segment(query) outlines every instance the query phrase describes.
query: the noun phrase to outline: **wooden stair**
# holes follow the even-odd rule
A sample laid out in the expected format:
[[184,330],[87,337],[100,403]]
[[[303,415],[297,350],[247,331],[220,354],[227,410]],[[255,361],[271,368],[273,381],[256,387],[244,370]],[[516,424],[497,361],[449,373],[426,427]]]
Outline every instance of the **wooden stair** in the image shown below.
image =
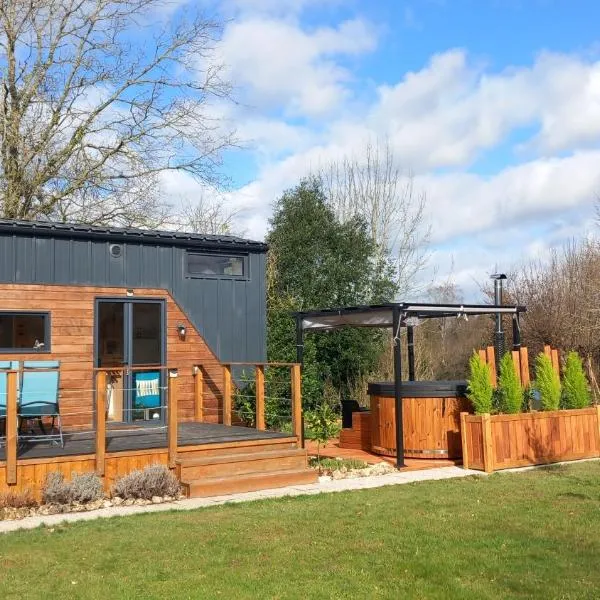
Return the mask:
[[294,485],[314,483],[317,479],[317,472],[308,468],[306,450],[298,447],[296,438],[286,438],[282,440],[260,440],[251,445],[245,444],[211,449],[210,446],[192,453],[186,453],[177,459],[177,473],[187,497],[204,497],[237,493]]

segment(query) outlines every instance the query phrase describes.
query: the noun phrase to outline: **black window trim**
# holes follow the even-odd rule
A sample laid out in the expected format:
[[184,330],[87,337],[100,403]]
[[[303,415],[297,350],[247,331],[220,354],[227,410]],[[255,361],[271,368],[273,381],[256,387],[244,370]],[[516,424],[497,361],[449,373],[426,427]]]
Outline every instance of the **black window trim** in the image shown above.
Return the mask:
[[[186,278],[195,279],[220,279],[244,281],[250,280],[250,266],[249,253],[239,252],[220,252],[210,251],[186,250],[184,254],[184,274]],[[209,256],[215,256],[223,258],[243,258],[243,275],[210,274],[194,273],[190,273],[188,265],[188,258],[190,255]]]
[[44,321],[44,346],[42,349],[28,348],[8,348],[0,347],[0,354],[47,354],[51,353],[51,312],[47,311],[33,310],[35,311],[21,310],[0,310],[0,317],[5,316],[28,316],[43,317]]

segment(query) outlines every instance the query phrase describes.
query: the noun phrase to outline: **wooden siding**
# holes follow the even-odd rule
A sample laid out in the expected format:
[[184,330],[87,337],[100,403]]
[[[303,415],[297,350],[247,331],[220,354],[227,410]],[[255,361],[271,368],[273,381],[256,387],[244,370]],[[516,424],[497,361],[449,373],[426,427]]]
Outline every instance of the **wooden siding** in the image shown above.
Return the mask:
[[[0,357],[22,360],[60,360],[60,404],[65,429],[89,428],[93,426],[93,386],[94,318],[95,302],[96,298],[126,298],[127,294],[125,288],[85,286],[15,284],[0,284],[0,310],[49,311],[51,316],[51,352],[3,354]],[[218,360],[182,310],[166,290],[157,289],[135,288],[132,300],[147,299],[164,299],[166,303],[166,330],[167,366],[179,369],[179,421],[193,420],[195,416],[194,384],[193,365],[202,365],[204,374],[203,420],[207,422],[219,422],[222,405],[222,370]],[[176,327],[180,323],[186,326],[186,339],[181,340]]]
[[527,413],[512,415],[465,415],[462,422],[466,427],[466,433],[463,437],[463,453],[467,453],[467,467],[477,469],[482,469],[490,472],[495,470],[530,465],[597,457],[600,456],[600,407],[582,409]]
[[371,432],[370,428],[371,418],[371,413],[368,411],[357,412],[352,412],[352,428],[342,428],[340,432],[339,443],[339,448],[355,449],[369,451],[371,450]]

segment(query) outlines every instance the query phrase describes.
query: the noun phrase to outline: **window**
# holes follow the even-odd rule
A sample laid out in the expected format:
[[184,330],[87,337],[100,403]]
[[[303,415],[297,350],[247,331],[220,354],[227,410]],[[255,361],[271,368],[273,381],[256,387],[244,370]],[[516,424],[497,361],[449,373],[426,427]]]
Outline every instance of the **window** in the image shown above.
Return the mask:
[[49,317],[48,313],[14,313],[0,312],[0,352],[19,351],[49,351],[50,347],[49,324]]
[[194,253],[188,253],[186,257],[187,265],[186,271],[189,276],[228,277],[235,277],[242,278],[247,276],[247,256],[239,255],[204,254]]

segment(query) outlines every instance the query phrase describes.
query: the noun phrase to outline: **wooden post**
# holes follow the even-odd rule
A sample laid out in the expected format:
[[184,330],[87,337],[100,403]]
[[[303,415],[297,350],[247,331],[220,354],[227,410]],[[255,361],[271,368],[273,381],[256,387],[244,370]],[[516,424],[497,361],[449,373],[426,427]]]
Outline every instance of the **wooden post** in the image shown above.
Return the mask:
[[291,368],[291,389],[292,411],[292,432],[303,443],[302,418],[301,380],[301,368],[300,364],[294,364]]
[[467,441],[467,425],[466,418],[469,413],[465,412],[460,412],[461,428],[462,452],[463,467],[467,470],[469,467],[469,461]]
[[7,374],[7,396],[6,429],[6,483],[14,486],[17,482],[17,438],[18,434],[17,429],[18,424],[17,397],[17,381],[18,375],[17,371],[9,371]]
[[176,465],[178,438],[178,383],[176,371],[169,371],[167,375],[168,387],[167,425],[168,466],[170,469],[174,469]]
[[519,351],[513,350],[511,353],[514,366],[517,376],[521,385],[521,387],[523,387],[522,376],[521,374],[520,355]]
[[493,387],[497,387],[497,378],[496,367],[495,354],[495,350],[493,346],[488,346],[486,349],[486,356],[487,362],[490,368],[491,375],[490,376],[491,382]]
[[223,392],[223,424],[230,426],[232,421],[232,384],[231,367],[228,365],[223,365],[223,377],[224,381]]
[[102,478],[105,474],[106,434],[106,406],[107,384],[107,373],[102,370],[97,372],[96,379],[96,426],[95,451],[96,473]]
[[556,349],[552,349],[551,356],[551,357],[553,368],[556,374],[560,377],[560,366],[558,350]]
[[490,473],[494,471],[494,451],[491,418],[490,414],[484,414],[482,417],[482,426],[483,448],[484,468],[485,472]]
[[257,365],[255,369],[256,387],[256,428],[259,430],[265,430],[265,373],[263,365]]
[[528,349],[525,347],[521,347],[519,350],[520,356],[521,378],[522,383],[523,387],[527,387],[530,383],[529,361],[528,356]]
[[596,429],[597,450],[599,457],[600,455],[600,405],[596,405],[597,424]]
[[194,392],[195,422],[203,422],[203,403],[204,385],[203,368],[197,365],[194,369]]

